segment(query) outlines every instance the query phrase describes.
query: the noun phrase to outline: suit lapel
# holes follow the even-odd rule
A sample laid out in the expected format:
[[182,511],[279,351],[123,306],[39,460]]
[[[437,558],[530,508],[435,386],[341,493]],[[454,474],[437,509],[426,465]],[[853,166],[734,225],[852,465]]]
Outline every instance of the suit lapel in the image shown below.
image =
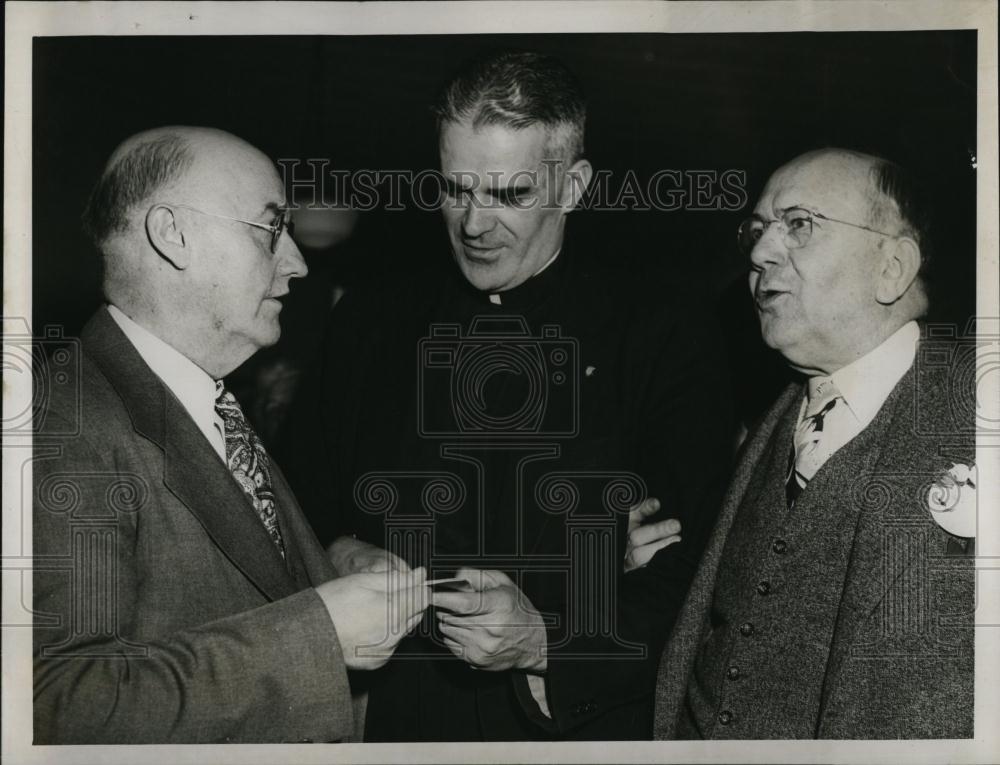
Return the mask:
[[728,535],[751,480],[760,468],[773,436],[789,409],[797,404],[804,394],[802,384],[793,384],[786,389],[743,444],[736,459],[736,465],[715,527],[662,658],[656,684],[655,737],[669,739],[675,736],[678,717],[711,607],[719,565]]
[[[820,720],[826,710],[830,692],[854,644],[860,645],[858,633],[869,623],[874,613],[922,553],[912,545],[894,546],[892,554],[888,554],[893,519],[901,521],[914,500],[912,493],[914,467],[921,461],[917,458],[918,444],[913,442],[909,429],[912,419],[914,372],[912,367],[894,389],[873,422],[849,445],[857,456],[845,469],[832,464],[832,475],[852,477],[850,482],[845,481],[841,491],[848,490],[852,496],[844,497],[843,506],[860,505],[856,530],[849,561],[841,604],[838,612],[822,696]],[[907,458],[902,462],[892,455],[892,449],[905,444]],[[828,490],[828,496],[838,496]]]
[[297,589],[281,557],[242,491],[185,409],[147,365],[104,308],[91,319],[82,334],[83,346],[111,383],[128,411],[136,431],[159,446],[164,452],[163,483],[198,520],[215,543],[231,562],[268,598],[275,600],[294,593]]
[[[791,431],[795,427],[788,428],[786,415],[791,407],[798,405],[804,395],[802,384],[792,384],[783,393],[742,447],[737,458],[737,466],[725,496],[719,518],[704,557],[712,569],[712,585],[726,540],[752,479],[758,474],[773,439],[779,438],[774,448],[784,449],[784,444],[791,445]],[[784,421],[786,425],[784,430],[780,427]]]
[[192,512],[225,555],[269,598],[276,600],[294,593],[296,589],[283,560],[242,490],[179,402],[168,393],[165,398],[166,439],[164,445],[164,484]]

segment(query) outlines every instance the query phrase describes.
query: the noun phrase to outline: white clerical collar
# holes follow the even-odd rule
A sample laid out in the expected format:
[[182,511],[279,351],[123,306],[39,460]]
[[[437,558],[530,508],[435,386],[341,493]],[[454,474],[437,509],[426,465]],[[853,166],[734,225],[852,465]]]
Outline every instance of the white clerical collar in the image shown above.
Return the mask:
[[179,401],[212,445],[217,454],[225,461],[225,447],[222,427],[215,410],[216,384],[212,377],[187,357],[130,318],[114,305],[108,305],[108,312],[148,366],[163,382]]
[[[561,247],[560,247],[530,278],[535,278],[549,267],[558,257],[561,251]],[[501,305],[502,303],[501,293],[490,293],[489,298],[490,302],[496,305]]]
[[920,333],[917,322],[910,321],[894,333],[881,344],[860,358],[833,373],[831,377],[838,390],[863,429],[872,421],[887,399],[892,390],[913,364]]

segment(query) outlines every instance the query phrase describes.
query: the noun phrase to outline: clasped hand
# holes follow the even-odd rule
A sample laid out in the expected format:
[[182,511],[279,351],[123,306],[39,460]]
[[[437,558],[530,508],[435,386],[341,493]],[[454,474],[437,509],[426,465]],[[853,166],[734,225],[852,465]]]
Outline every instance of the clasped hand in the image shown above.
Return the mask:
[[435,607],[441,633],[449,650],[474,668],[495,671],[517,669],[542,673],[546,668],[546,631],[542,617],[527,597],[510,578],[500,571],[464,568],[457,571],[457,577],[465,579],[476,589],[472,592],[434,592],[430,602]]
[[326,607],[335,628],[346,666],[352,669],[376,669],[386,663],[402,638],[418,624],[428,604],[425,569],[421,567],[411,572],[388,571],[377,573],[359,573],[338,577],[316,587],[316,591]]
[[[405,561],[384,549],[350,537],[340,537],[328,551],[342,577],[317,588],[333,618],[349,667],[372,669],[385,663],[401,638],[415,626],[427,604],[423,569],[412,572]],[[542,617],[525,594],[502,571],[465,568],[456,573],[475,587],[474,592],[435,592],[431,597],[446,645],[451,652],[475,668],[496,671],[518,669],[538,673],[546,671],[546,631]],[[661,507],[659,501],[650,498],[630,509],[624,572],[644,567],[658,550],[680,541],[680,523],[675,519],[649,522]]]

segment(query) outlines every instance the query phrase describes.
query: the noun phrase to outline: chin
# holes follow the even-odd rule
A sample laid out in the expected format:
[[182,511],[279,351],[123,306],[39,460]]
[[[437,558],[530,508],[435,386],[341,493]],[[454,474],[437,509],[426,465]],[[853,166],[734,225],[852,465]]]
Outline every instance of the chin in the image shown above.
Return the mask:
[[766,322],[762,320],[761,327],[761,335],[764,342],[768,347],[784,355],[783,351],[794,344],[794,337],[789,334],[786,327],[784,332],[781,326],[770,325]]
[[502,272],[495,265],[475,264],[463,258],[459,262],[459,267],[464,277],[472,286],[481,291],[490,292],[500,291],[505,287],[508,280]]
[[276,344],[280,338],[281,334],[281,328],[275,321],[275,325],[262,330],[258,335],[256,345],[260,348],[264,348],[272,346]]

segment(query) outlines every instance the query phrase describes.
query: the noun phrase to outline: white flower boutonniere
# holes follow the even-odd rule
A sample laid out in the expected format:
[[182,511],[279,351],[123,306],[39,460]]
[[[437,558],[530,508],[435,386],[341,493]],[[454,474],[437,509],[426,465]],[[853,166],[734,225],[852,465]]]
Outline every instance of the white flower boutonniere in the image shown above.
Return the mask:
[[976,499],[977,469],[975,465],[953,464],[951,468],[943,472],[927,491],[926,503],[934,521],[947,532],[956,536],[966,538],[974,538],[976,533],[976,521],[977,503]]

